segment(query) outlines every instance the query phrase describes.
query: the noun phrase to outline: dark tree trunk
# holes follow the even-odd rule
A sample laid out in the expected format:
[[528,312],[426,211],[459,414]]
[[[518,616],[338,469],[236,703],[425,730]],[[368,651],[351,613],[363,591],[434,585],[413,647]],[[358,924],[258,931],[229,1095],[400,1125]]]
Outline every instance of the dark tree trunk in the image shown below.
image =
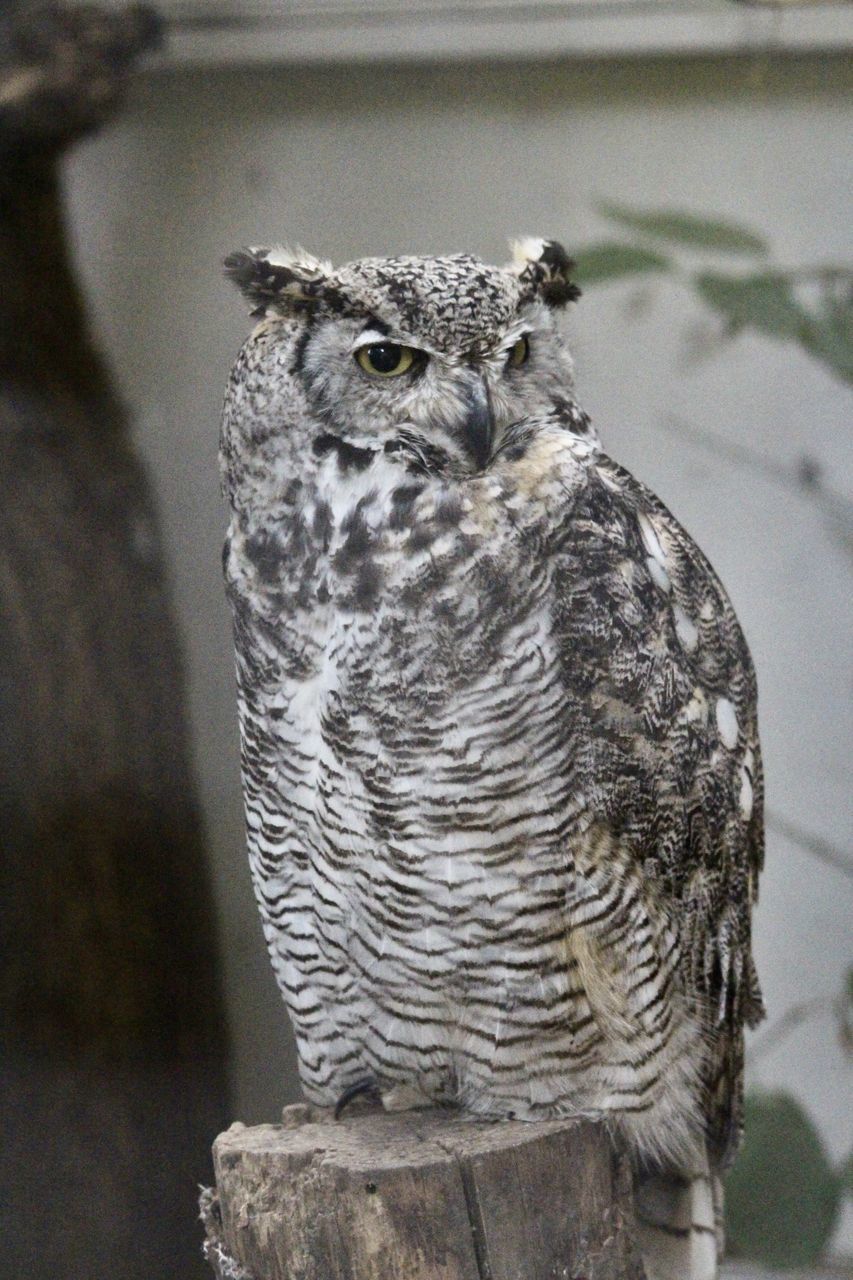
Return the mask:
[[157,33],[153,16],[139,9],[108,14],[85,9],[34,14],[7,28],[0,78],[0,860],[0,1006],[5,1119],[0,1273],[32,1280],[166,1280],[203,1275],[194,1218],[195,1184],[207,1174],[207,1149],[227,1114],[223,1017],[215,955],[212,907],[200,823],[189,769],[179,656],[148,485],[129,441],[126,417],[90,339],[67,251],[58,178],[61,153],[74,138],[100,124],[115,106],[127,68]]

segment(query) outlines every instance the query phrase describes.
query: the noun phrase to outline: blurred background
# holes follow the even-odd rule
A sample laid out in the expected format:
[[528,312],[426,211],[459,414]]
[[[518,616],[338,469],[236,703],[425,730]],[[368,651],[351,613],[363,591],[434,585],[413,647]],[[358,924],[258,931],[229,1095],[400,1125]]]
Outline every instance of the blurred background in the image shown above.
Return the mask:
[[[741,1255],[774,1266],[829,1266],[851,1276],[851,635],[853,635],[853,10],[844,4],[746,6],[727,2],[163,4],[161,46],[126,80],[125,67],[156,39],[145,35],[106,74],[79,134],[51,135],[49,151],[65,226],[33,219],[21,191],[45,187],[18,143],[0,266],[9,326],[38,326],[39,362],[4,343],[8,440],[3,489],[21,497],[17,524],[9,501],[0,546],[13,568],[1,581],[0,619],[21,612],[28,626],[0,629],[9,699],[5,812],[21,815],[32,723],[27,700],[39,693],[42,737],[63,720],[58,679],[45,684],[20,653],[30,645],[41,667],[66,662],[64,614],[80,592],[99,600],[90,622],[74,637],[107,664],[102,684],[126,661],[128,692],[114,706],[140,705],[97,749],[105,788],[116,790],[108,762],[130,743],[121,768],[125,792],[140,765],[140,733],[157,764],[146,792],[168,833],[154,829],[129,853],[122,827],[138,809],[114,800],[119,834],[73,891],[83,901],[107,881],[155,921],[127,963],[165,967],[158,1012],[110,1020],[111,1048],[73,1085],[77,1099],[128,1070],[144,1095],[169,1096],[186,1125],[194,1180],[204,1179],[207,1143],[232,1119],[272,1122],[282,1104],[298,1098],[288,1023],[267,961],[245,861],[230,623],[219,574],[224,521],[216,459],[222,388],[249,322],[219,263],[242,244],[296,243],[336,262],[378,253],[469,251],[502,262],[515,234],[552,235],[577,257],[584,296],[565,321],[582,400],[609,451],[658,493],[705,550],[732,596],[757,665],[768,804],[767,863],[756,917],[756,954],[770,1016],[749,1044],[750,1138],[730,1184],[730,1238]],[[7,836],[13,867],[27,866],[13,893],[30,896],[9,916],[9,944],[20,958],[6,988],[18,992],[29,985],[36,936],[53,927],[68,885],[66,829],[45,845],[42,820]],[[91,377],[97,391],[72,387],[73,377],[56,383],[79,313],[54,303],[64,240],[88,315],[91,343],[104,360]],[[26,1017],[13,1023],[13,1082],[104,1037],[74,1025],[66,1009],[47,1048]],[[68,1266],[69,1206],[39,1218],[38,1232],[58,1238],[52,1270],[38,1270],[43,1243],[19,1233],[20,1275],[143,1275],[127,1269]],[[73,584],[41,596],[43,566],[19,557],[21,541],[43,538],[75,543]],[[0,81],[0,136],[25,68],[54,64],[48,36],[6,44],[13,90]],[[96,513],[105,415],[121,443],[109,519]],[[117,1247],[123,1257],[154,1233],[152,1199],[126,1207],[127,1229]],[[153,1244],[145,1276],[205,1274],[175,1259],[182,1245]],[[55,504],[32,471],[33,439],[49,454],[46,475],[74,473]],[[169,1140],[140,1119],[138,1157],[129,1159],[134,1180]],[[130,568],[120,584],[96,538],[105,529],[126,541]],[[89,695],[72,679],[75,725],[103,701],[97,679]],[[77,967],[72,943],[37,961],[49,974]],[[73,460],[58,459],[71,404],[81,445]],[[111,618],[133,611],[132,635],[109,649]],[[63,795],[91,786],[63,765]],[[16,1151],[34,1139],[31,1111],[15,1134]],[[94,509],[92,545],[78,541],[79,523]],[[197,1249],[190,1215],[171,1232]],[[115,1130],[90,1124],[88,1150]],[[122,1116],[139,1117],[129,1093],[118,1101]],[[137,560],[149,594],[141,612]],[[64,316],[49,332],[42,313]]]

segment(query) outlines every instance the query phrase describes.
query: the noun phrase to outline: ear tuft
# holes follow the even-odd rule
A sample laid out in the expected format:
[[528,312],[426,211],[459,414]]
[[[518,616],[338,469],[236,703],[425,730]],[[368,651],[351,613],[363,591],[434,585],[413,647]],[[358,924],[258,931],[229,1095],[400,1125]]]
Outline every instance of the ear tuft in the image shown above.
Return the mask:
[[292,252],[286,249],[247,248],[230,254],[224,261],[224,275],[233,281],[253,306],[252,316],[264,316],[268,309],[285,311],[317,304],[323,296],[325,282],[332,269],[331,265],[299,250]]
[[528,285],[530,297],[539,296],[550,307],[561,307],[581,296],[581,290],[569,277],[575,263],[557,241],[532,237],[527,237],[511,242],[513,267],[520,279]]

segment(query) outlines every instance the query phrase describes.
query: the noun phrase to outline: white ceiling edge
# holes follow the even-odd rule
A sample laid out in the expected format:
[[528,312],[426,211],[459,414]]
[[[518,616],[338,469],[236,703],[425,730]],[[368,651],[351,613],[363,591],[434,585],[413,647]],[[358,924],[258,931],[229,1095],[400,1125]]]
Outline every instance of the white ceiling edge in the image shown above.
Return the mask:
[[446,9],[415,5],[385,10],[304,10],[262,15],[253,12],[206,15],[203,7],[169,20],[166,48],[149,66],[232,66],[266,64],[329,64],[353,62],[452,62],[488,59],[531,60],[754,52],[778,53],[843,51],[853,47],[853,5],[844,3],[778,4],[666,4],[637,2],[611,7],[601,3],[575,3],[523,10],[515,4],[493,5],[487,15],[479,7]]

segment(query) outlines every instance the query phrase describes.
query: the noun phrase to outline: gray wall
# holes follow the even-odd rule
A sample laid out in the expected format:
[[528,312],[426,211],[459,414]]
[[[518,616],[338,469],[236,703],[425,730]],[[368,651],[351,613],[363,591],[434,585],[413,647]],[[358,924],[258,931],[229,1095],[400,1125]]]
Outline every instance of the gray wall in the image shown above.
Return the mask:
[[[266,959],[245,867],[229,627],[218,571],[223,521],[216,464],[217,420],[227,369],[248,327],[240,301],[221,283],[219,261],[232,247],[287,239],[338,261],[373,252],[468,250],[503,261],[509,233],[551,234],[574,246],[607,230],[594,209],[599,197],[727,214],[763,230],[786,265],[850,258],[849,175],[853,74],[838,61],[720,59],[525,67],[161,72],[140,83],[118,125],[77,153],[66,175],[73,230],[97,325],[136,420],[136,435],[158,493],[186,653],[197,768],[211,843],[225,961],[238,1115],[247,1122],[270,1118],[296,1091],[286,1022]],[[820,464],[827,484],[850,500],[850,392],[795,347],[748,336],[708,350],[707,317],[679,283],[664,281],[640,287],[610,286],[590,291],[568,320],[581,394],[613,455],[655,488],[704,547],[730,590],[752,647],[759,676],[770,811],[841,847],[849,843],[851,544],[842,540],[843,505],[821,503],[792,477],[804,455]],[[823,999],[822,1007],[753,1068],[757,1080],[798,1092],[839,1159],[849,1143],[850,1077],[828,1007],[850,959],[851,880],[772,828],[757,924],[758,961],[773,1021],[801,1000]]]

